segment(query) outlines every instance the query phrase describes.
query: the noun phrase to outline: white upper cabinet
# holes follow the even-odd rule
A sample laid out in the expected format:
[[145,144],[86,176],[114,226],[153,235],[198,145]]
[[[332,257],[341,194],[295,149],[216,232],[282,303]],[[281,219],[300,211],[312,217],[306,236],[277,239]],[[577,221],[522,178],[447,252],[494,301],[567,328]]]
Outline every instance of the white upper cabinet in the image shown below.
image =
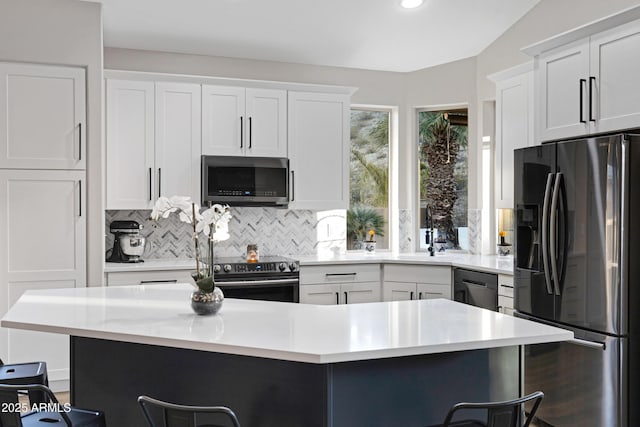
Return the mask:
[[189,196],[194,200],[199,200],[200,186],[201,97],[200,86],[196,84],[116,80],[108,79],[106,92],[107,132],[107,209],[150,209],[158,197],[176,195]]
[[290,173],[290,209],[314,209],[323,210],[348,208],[349,148],[349,117],[350,99],[348,95],[299,92],[288,92],[288,122]]
[[490,76],[496,82],[496,106],[495,159],[494,177],[495,181],[495,208],[513,208],[514,174],[514,149],[534,145],[533,82],[533,69],[532,64],[525,64],[525,67],[518,67]]
[[640,36],[640,21],[636,20],[640,10],[636,8],[631,14],[622,14],[604,19],[527,48],[525,52],[536,55],[536,107],[538,138],[543,141],[640,127],[640,81],[637,77],[640,71]]
[[86,119],[85,70],[81,68],[11,63],[0,63],[0,168],[29,169],[85,169],[86,147]]
[[202,85],[202,115],[203,119],[202,142],[202,154],[211,155],[227,155],[261,157],[287,157],[287,96],[285,90],[273,89],[258,89],[224,86]]

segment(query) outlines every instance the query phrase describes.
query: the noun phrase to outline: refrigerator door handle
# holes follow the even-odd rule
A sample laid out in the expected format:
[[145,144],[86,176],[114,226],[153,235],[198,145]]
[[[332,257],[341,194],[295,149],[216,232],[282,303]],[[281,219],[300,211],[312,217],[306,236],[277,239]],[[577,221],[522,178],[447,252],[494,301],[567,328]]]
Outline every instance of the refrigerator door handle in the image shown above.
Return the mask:
[[596,349],[605,350],[606,350],[606,346],[605,343],[590,341],[585,340],[576,338],[574,338],[566,342],[573,344]]
[[556,295],[560,295],[559,277],[558,270],[557,245],[557,230],[558,208],[558,201],[560,193],[560,189],[562,178],[562,173],[557,173],[553,193],[551,207],[550,230],[549,229],[550,241],[550,255],[554,290]]
[[549,229],[549,202],[551,195],[551,190],[554,174],[549,173],[547,179],[543,205],[542,226],[542,244],[543,266],[545,277],[545,282],[548,294],[552,295],[553,291],[551,287],[551,280],[549,270],[549,255],[548,251]]

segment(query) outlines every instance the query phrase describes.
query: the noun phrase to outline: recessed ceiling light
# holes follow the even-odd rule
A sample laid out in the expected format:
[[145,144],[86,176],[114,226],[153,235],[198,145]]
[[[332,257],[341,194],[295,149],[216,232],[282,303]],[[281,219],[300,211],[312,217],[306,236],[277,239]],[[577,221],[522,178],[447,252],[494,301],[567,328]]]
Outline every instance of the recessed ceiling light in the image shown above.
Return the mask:
[[418,7],[423,3],[423,0],[402,0],[401,2],[401,6],[405,8],[410,9]]

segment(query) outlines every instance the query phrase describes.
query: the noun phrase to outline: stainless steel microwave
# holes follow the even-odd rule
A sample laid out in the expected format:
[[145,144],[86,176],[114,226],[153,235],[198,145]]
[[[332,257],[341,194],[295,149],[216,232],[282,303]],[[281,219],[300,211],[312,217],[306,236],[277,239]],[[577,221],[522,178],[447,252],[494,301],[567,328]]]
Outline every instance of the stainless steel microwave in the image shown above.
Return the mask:
[[209,202],[228,204],[234,206],[266,206],[287,207],[289,200],[289,160],[285,158],[219,156],[203,155],[201,176],[202,202],[203,206]]

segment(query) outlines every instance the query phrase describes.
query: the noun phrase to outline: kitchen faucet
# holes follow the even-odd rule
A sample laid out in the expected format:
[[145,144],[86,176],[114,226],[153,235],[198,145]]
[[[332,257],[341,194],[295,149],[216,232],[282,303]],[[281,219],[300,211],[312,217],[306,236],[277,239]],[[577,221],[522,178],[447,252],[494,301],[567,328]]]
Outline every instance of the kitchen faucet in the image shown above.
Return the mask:
[[428,249],[427,249],[431,256],[435,256],[435,249],[433,245],[434,238],[435,238],[434,234],[434,230],[433,215],[430,205],[427,205],[426,209],[426,213],[428,226],[428,230],[426,233],[426,243],[429,244]]

